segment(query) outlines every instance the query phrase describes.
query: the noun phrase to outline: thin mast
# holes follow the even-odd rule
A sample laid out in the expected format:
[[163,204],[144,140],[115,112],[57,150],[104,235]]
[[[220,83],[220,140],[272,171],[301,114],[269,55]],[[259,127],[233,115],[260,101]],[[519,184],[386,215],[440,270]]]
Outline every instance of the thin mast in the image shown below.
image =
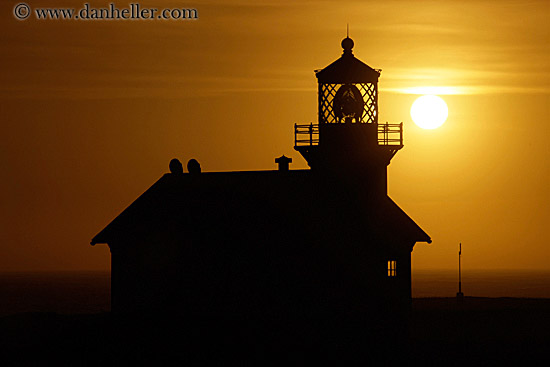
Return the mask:
[[459,268],[459,288],[457,294],[457,298],[458,302],[462,302],[464,296],[461,289],[461,243],[459,243],[459,250],[458,254]]
[[459,293],[463,293],[461,291],[461,243],[459,243],[459,251],[458,255],[459,263]]

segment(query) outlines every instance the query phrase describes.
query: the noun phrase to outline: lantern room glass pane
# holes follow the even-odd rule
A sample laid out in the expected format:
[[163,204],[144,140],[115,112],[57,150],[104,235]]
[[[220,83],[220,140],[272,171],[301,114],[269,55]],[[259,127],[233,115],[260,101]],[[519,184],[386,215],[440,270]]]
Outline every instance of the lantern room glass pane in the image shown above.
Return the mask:
[[[319,123],[338,123],[333,108],[333,104],[334,98],[339,89],[344,84],[329,84],[319,83]],[[360,121],[362,123],[373,123],[377,122],[377,85],[374,83],[358,83],[352,84],[360,90],[364,103],[365,103],[362,115]]]

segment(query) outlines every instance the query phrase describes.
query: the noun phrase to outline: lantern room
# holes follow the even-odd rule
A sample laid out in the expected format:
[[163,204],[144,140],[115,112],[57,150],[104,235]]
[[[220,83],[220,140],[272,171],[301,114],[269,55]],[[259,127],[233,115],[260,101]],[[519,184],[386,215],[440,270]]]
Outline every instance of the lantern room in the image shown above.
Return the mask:
[[318,84],[318,124],[295,124],[295,150],[299,151],[311,167],[333,170],[340,170],[344,168],[352,170],[369,166],[387,166],[397,151],[403,147],[402,123],[378,123],[378,82],[381,70],[372,68],[358,59],[353,54],[354,41],[347,36],[341,43],[343,51],[341,57],[323,69],[315,71]]
[[355,42],[347,36],[342,42],[343,54],[340,58],[325,68],[315,73],[318,80],[318,95],[319,99],[318,108],[318,124],[337,123],[378,123],[378,81],[380,74],[380,70],[373,69],[353,56],[352,50]]

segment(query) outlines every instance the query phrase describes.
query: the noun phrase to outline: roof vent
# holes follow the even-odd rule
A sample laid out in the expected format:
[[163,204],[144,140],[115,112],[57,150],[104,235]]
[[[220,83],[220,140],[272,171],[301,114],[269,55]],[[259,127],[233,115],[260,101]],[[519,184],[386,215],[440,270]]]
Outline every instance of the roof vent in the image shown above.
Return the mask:
[[173,174],[183,174],[183,167],[181,163],[178,159],[175,158],[170,161],[169,166],[170,172]]
[[200,174],[201,172],[201,167],[199,163],[196,159],[190,159],[187,164],[187,168],[189,173],[192,174]]
[[275,163],[279,164],[278,165],[278,170],[281,171],[289,171],[289,165],[292,161],[292,158],[287,157],[284,155],[283,155],[280,157],[275,159]]

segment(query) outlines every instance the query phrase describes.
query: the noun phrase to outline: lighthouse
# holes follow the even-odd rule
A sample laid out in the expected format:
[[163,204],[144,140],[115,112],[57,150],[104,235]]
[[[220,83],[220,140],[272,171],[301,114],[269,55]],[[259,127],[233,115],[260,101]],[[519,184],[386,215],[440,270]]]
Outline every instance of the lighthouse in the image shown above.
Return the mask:
[[372,68],[355,57],[353,53],[354,41],[347,36],[341,43],[343,51],[341,57],[323,69],[315,71],[318,84],[318,122],[314,124],[295,124],[295,144],[294,149],[302,155],[312,169],[350,179],[349,183],[358,182],[373,197],[387,194],[387,167],[394,156],[403,146],[403,123],[379,123],[378,86],[381,70]]
[[292,158],[282,155],[274,160],[279,169],[254,171],[212,172],[193,159],[187,161],[188,172],[183,172],[184,165],[177,160],[170,161],[170,173],[165,174],[92,239],[92,244],[108,244],[112,255],[112,308],[115,313],[153,312],[196,320],[211,315],[232,320],[244,314],[253,325],[270,320],[278,325],[283,314],[289,323],[304,319],[313,328],[330,315],[344,316],[356,325],[359,318],[376,331],[393,323],[392,336],[407,317],[411,299],[411,254],[417,242],[431,242],[431,238],[387,195],[387,168],[394,156],[403,146],[403,124],[379,122],[378,83],[381,72],[358,60],[353,54],[354,42],[347,36],[342,42],[342,55],[328,66],[315,72],[318,88],[318,119],[316,123],[294,125],[295,148],[308,162],[309,169],[291,169]]

